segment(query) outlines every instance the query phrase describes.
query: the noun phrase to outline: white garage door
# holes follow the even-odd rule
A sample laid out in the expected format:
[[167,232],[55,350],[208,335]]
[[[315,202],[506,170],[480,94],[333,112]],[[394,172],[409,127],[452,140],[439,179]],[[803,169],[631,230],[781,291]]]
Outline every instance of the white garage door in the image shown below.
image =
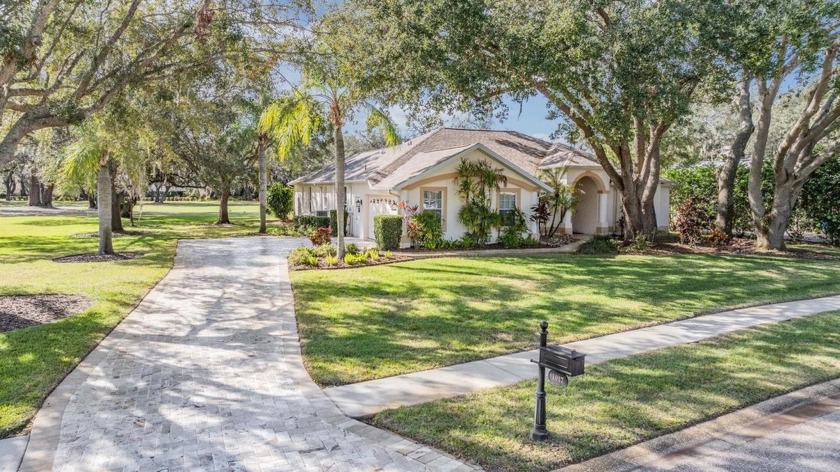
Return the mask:
[[374,239],[374,218],[376,215],[389,214],[398,215],[397,201],[395,196],[385,196],[373,196],[369,197],[368,218],[368,227],[367,238]]

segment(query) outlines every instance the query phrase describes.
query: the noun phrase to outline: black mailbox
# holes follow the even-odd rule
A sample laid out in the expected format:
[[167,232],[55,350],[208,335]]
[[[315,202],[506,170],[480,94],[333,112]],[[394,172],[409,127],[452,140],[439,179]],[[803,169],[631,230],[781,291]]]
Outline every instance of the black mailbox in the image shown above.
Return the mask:
[[584,374],[585,354],[557,345],[540,347],[539,360],[540,365],[551,370],[560,372],[570,376],[576,376]]

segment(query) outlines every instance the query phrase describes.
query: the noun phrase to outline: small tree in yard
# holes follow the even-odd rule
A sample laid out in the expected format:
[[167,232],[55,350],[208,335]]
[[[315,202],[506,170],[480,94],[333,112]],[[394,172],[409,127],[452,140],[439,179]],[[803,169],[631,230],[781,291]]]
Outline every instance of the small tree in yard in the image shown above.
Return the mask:
[[541,179],[553,189],[540,196],[539,202],[531,208],[532,213],[531,220],[537,222],[543,235],[550,238],[554,237],[557,231],[561,226],[568,212],[574,210],[580,200],[574,194],[574,189],[561,181],[566,172],[565,168],[544,169],[540,174]]
[[493,167],[487,160],[472,161],[462,160],[456,170],[455,182],[458,188],[458,194],[463,203],[458,213],[458,219],[467,230],[467,234],[476,245],[487,243],[493,228],[500,226],[500,215],[491,208],[492,194],[507,183],[507,179],[503,174],[503,169]]
[[274,216],[283,220],[287,220],[289,216],[292,212],[294,207],[294,188],[280,183],[274,183],[268,190],[267,203],[267,207]]

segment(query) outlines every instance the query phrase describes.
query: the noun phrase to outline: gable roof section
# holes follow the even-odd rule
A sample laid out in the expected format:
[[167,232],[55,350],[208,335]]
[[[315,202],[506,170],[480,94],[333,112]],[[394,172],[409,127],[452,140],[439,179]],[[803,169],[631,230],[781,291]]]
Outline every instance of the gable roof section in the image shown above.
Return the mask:
[[539,166],[540,169],[546,169],[569,166],[570,167],[594,167],[601,168],[600,163],[590,154],[559,143],[556,143],[541,162]]
[[402,188],[426,177],[431,176],[444,165],[455,159],[459,159],[477,150],[509,169],[525,180],[546,191],[550,191],[550,187],[538,179],[531,173],[513,163],[482,143],[477,143],[472,145],[426,153],[418,153],[388,176],[373,187],[379,189],[397,190]]
[[[508,163],[510,168],[518,168],[533,177],[543,168],[562,166],[600,167],[598,163],[590,156],[568,146],[553,143],[512,131],[447,128],[440,128],[412,139],[398,146],[360,153],[347,159],[345,173],[346,182],[367,182],[372,186],[379,188],[382,181],[394,182],[402,180],[391,175],[410,176],[423,171],[447,156],[446,152],[480,144]],[[335,179],[335,166],[331,164],[307,176],[294,180],[291,184],[307,183],[314,184],[332,184]],[[423,163],[428,158],[431,162]]]

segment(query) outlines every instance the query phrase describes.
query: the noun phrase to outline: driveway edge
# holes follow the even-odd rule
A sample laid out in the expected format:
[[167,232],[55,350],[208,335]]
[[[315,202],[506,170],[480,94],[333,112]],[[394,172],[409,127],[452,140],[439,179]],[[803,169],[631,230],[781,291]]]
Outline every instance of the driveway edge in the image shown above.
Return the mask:
[[772,398],[754,405],[687,428],[676,432],[662,436],[580,463],[561,468],[554,471],[573,472],[596,471],[622,472],[633,470],[652,463],[661,461],[664,457],[691,449],[700,448],[707,446],[714,447],[714,442],[764,420],[770,420],[793,409],[816,403],[822,400],[840,395],[840,379],[834,379]]

